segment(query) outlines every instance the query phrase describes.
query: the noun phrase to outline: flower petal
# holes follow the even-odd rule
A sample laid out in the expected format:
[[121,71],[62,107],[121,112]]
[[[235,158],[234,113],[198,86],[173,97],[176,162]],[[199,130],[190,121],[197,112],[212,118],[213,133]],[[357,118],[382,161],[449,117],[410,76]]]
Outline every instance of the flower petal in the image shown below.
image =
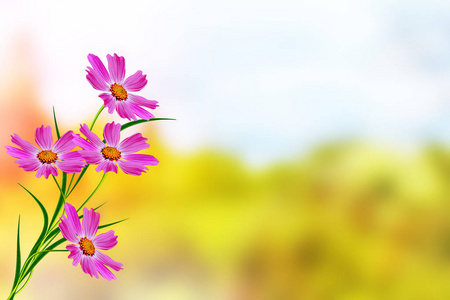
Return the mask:
[[111,86],[112,82],[110,76],[104,65],[100,59],[97,56],[93,54],[89,54],[88,57],[88,59],[91,64],[93,68],[109,86],[110,84]]
[[152,109],[154,109],[159,106],[158,103],[158,101],[154,100],[148,100],[145,98],[144,97],[129,93],[128,94],[128,101],[140,106],[143,106]]
[[119,56],[115,53],[114,56],[112,56],[108,54],[107,57],[108,65],[108,69],[113,81],[118,84],[122,85],[125,75],[125,61],[124,57]]
[[58,175],[58,171],[56,167],[52,164],[49,164],[45,163],[41,165],[37,171],[36,176],[38,178],[40,178],[43,174],[46,179],[51,175],[57,176]]
[[145,154],[124,154],[123,153],[122,158],[128,161],[130,161],[138,163],[145,165],[150,165],[154,166],[158,165],[159,161],[154,156]]
[[103,135],[104,138],[108,146],[116,148],[118,146],[120,139],[120,135],[121,125],[118,123],[113,122],[111,123],[107,123],[104,128]]
[[92,240],[97,232],[99,224],[100,218],[100,214],[94,211],[94,209],[88,210],[87,208],[83,208],[83,227],[82,225],[83,235],[86,237],[90,240]]
[[98,136],[91,132],[86,124],[82,124],[84,125],[81,125],[80,132],[84,134],[89,140],[92,144],[96,146],[99,150],[103,149],[105,146],[105,145]]
[[36,158],[36,155],[31,154],[31,153],[24,150],[20,149],[10,146],[5,146],[7,150],[7,154],[8,154],[13,157],[21,159],[28,158]]
[[92,257],[86,255],[82,255],[81,258],[81,267],[84,273],[89,274],[91,277],[94,276],[98,279],[98,275],[97,270],[94,264]]
[[78,243],[79,241],[79,239],[76,234],[75,230],[72,225],[69,219],[68,219],[64,216],[62,216],[59,225],[58,225],[62,234],[65,239],[74,243]]
[[82,255],[82,252],[79,246],[77,245],[70,244],[66,246],[66,249],[70,251],[70,253],[68,257],[69,259],[73,259],[73,263],[72,261],[73,266],[77,266],[80,263]]
[[143,75],[142,71],[137,71],[137,72],[130,76],[124,81],[123,86],[125,88],[127,92],[129,91],[134,92],[139,91],[143,88],[144,88],[147,83],[146,75]]
[[112,248],[117,245],[117,237],[114,232],[115,231],[111,230],[107,232],[98,235],[92,240],[93,244],[96,249],[107,250],[111,249]]
[[140,118],[146,120],[150,120],[148,119],[154,118],[154,115],[142,108],[135,104],[131,102],[128,102],[129,107],[130,107],[134,114],[138,116]]
[[102,78],[100,74],[98,74],[95,70],[90,67],[87,67],[87,73],[86,78],[93,88],[97,90],[104,91],[109,91],[110,88],[103,78]]
[[67,152],[71,150],[76,146],[73,141],[73,131],[68,131],[57,140],[52,149],[52,151],[58,154],[59,156],[59,154]]
[[35,140],[36,142],[42,150],[52,150],[53,140],[50,126],[44,127],[42,124],[42,126],[36,129],[35,136]]
[[146,144],[147,138],[142,137],[142,133],[137,133],[125,139],[119,144],[117,148],[120,152],[125,153],[132,153],[145,149],[149,148],[150,146],[147,142]]
[[120,160],[119,159],[118,164],[119,166],[124,173],[131,175],[139,176],[140,175],[144,172],[145,174],[145,170],[148,170],[149,169],[142,164],[135,162]]
[[108,113],[111,114],[113,113],[116,107],[116,103],[115,105],[116,100],[114,96],[111,95],[111,93],[103,93],[98,96],[103,99],[105,108],[108,108]]
[[64,161],[56,161],[55,164],[60,170],[66,173],[76,173],[81,172],[85,164],[82,160],[66,160]]
[[112,259],[107,255],[99,251],[95,251],[93,257],[99,260],[100,262],[108,267],[109,267],[116,271],[123,269],[123,264],[120,263],[115,261]]
[[99,149],[100,148],[95,146],[95,145],[78,135],[74,135],[73,138],[73,142],[74,142],[76,146],[80,147],[86,150],[95,151],[100,151],[101,148],[105,147],[103,146]]
[[101,153],[97,150],[96,151],[84,150],[79,150],[80,155],[83,157],[88,164],[91,164],[96,165],[101,163],[104,159],[104,158]]
[[10,137],[12,137],[11,141],[15,144],[22,148],[23,150],[28,152],[34,155],[37,155],[41,150],[39,149],[35,146],[19,137],[17,134],[15,134]]
[[94,256],[93,258],[94,264],[97,270],[101,276],[110,281],[110,280],[114,279],[115,280],[116,278],[114,274],[107,268],[97,259]]
[[116,101],[116,110],[120,117],[122,118],[126,118],[130,120],[137,120],[137,119],[134,113],[126,101]]
[[70,221],[75,232],[78,236],[81,236],[82,232],[80,221],[78,214],[74,206],[73,207],[70,203],[66,203],[64,206],[65,211],[69,221]]
[[80,160],[82,161],[83,159],[81,155],[79,153],[80,150],[77,151],[67,152],[66,153],[58,154],[58,158],[62,159],[63,160]]
[[118,171],[118,168],[116,164],[112,161],[106,159],[97,166],[95,170],[98,172],[102,171],[103,169],[104,173],[106,173],[110,171],[115,172],[117,175]]
[[23,168],[25,171],[30,172],[38,170],[39,166],[40,168],[42,164],[37,158],[25,158],[27,159],[23,159],[15,161],[15,162],[19,164],[19,167]]

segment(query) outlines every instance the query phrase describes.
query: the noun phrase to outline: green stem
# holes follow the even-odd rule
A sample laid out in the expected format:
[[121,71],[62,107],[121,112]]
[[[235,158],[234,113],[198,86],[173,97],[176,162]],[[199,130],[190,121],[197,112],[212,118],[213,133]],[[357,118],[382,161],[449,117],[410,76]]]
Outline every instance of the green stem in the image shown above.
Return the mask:
[[[72,183],[76,173],[73,173],[69,184],[67,188],[67,191],[69,191],[72,185]],[[69,195],[66,195],[66,200],[68,196]]]
[[90,164],[86,165],[84,169],[81,172],[74,185],[68,193],[66,197],[69,197],[72,192],[78,184],[82,177],[83,177],[87,170],[90,165],[88,165]]
[[61,194],[63,194],[63,190],[62,192],[61,188],[54,175],[52,175],[52,177],[56,184]]
[[65,238],[61,238],[61,239],[51,245],[47,247],[46,251],[41,251],[36,257],[26,271],[24,271],[24,276],[26,276],[29,272],[33,270],[38,263],[51,251],[47,251],[48,250],[52,250],[64,242],[67,241]]
[[94,119],[89,129],[92,131],[92,129],[97,119],[103,110],[104,109],[104,105],[101,106],[101,107],[94,118]]
[[[26,285],[30,279],[30,278],[32,274],[33,270],[31,270],[28,276],[27,280],[21,288],[19,290],[18,288],[27,275],[25,275],[25,268],[22,268],[22,271],[20,276],[11,293],[7,299],[14,299],[10,297],[12,297],[19,293]],[[42,250],[44,251],[39,251],[35,253],[28,257],[24,265],[24,266],[30,262],[36,255],[47,252],[67,252],[70,250]]]
[[18,291],[14,294],[18,294],[28,283],[33,273],[33,270],[31,270],[28,276],[26,281],[19,290],[16,290]]
[[66,197],[65,197],[67,178],[67,173],[64,173],[63,171],[63,175],[61,187],[60,189],[61,193],[59,198],[58,203],[56,207],[50,223],[49,226],[49,228],[53,227],[55,220],[57,224],[58,217],[60,214],[61,210],[63,207],[64,206]]
[[43,248],[46,249],[58,234],[60,232],[55,232],[57,233],[53,235],[46,243]]
[[99,189],[103,182],[106,177],[107,173],[104,173],[100,181],[97,186],[91,194],[83,203],[78,209],[77,212],[83,208],[84,206],[92,197],[97,191]]

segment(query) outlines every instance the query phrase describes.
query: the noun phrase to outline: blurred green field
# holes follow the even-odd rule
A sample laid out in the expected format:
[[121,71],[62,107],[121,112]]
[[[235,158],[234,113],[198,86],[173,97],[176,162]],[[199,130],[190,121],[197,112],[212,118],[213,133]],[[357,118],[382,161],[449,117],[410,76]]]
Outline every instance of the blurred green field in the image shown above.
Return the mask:
[[[91,201],[88,208],[107,202],[101,209],[103,224],[124,218],[131,218],[113,228],[119,236],[119,244],[108,254],[125,265],[115,282],[92,278],[72,266],[65,253],[49,255],[36,270],[30,283],[17,299],[189,299],[450,299],[450,287],[446,284],[450,274],[450,239],[449,200],[450,150],[437,146],[426,147],[419,153],[408,153],[358,142],[346,142],[323,145],[296,159],[280,161],[260,169],[249,168],[235,155],[215,149],[207,149],[189,154],[174,153],[164,147],[158,137],[158,125],[145,126],[152,147],[146,152],[160,158],[160,164],[142,177],[109,174],[101,190]],[[18,186],[11,183],[10,177],[2,186],[0,265],[0,297],[9,290],[13,275],[17,215],[21,213],[23,248],[29,250],[41,227],[40,210]],[[28,187],[51,208],[56,204],[57,194],[52,182],[21,172],[14,179]],[[68,200],[74,204],[82,204],[102,175],[90,170],[88,178]],[[5,164],[11,166],[14,160],[7,158]]]

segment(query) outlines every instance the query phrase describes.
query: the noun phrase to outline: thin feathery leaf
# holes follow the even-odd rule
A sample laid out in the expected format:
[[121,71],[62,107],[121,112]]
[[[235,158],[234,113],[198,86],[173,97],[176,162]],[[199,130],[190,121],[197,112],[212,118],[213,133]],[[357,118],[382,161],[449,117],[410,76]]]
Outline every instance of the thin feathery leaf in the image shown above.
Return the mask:
[[30,194],[39,206],[42,212],[44,220],[43,228],[40,235],[37,240],[30,253],[31,256],[37,249],[45,237],[48,227],[48,214],[45,208],[41,202],[40,202],[36,196],[23,186],[20,184],[19,184],[24,190]]
[[60,213],[59,213],[64,204],[64,198],[62,197],[60,197],[58,201],[57,206],[51,220],[50,224],[53,226],[54,223],[57,218],[59,217]]
[[43,252],[38,254],[32,264],[28,267],[23,276],[25,278],[36,266],[47,254],[51,252],[47,250],[52,250],[67,240],[64,238],[62,238],[60,239],[45,249],[44,248]]
[[132,126],[143,123],[147,122],[163,120],[175,120],[177,119],[169,118],[151,118],[153,119],[145,120],[143,119],[129,122],[122,125],[121,126],[121,131]]
[[111,223],[105,224],[106,225],[101,225],[97,228],[99,229],[104,228],[120,223],[129,219],[130,218],[125,218],[127,219],[122,219],[122,220]]
[[106,204],[108,202],[104,202],[104,203],[100,205],[95,208],[94,207],[94,211]]
[[55,128],[58,140],[60,138],[60,134],[59,129],[57,123],[55,111],[55,109],[53,106],[53,115],[55,126]]
[[21,259],[20,240],[20,214],[19,216],[17,234],[17,242],[16,261],[16,267],[14,281],[12,290],[14,290],[14,288],[18,282],[20,275],[21,263]]

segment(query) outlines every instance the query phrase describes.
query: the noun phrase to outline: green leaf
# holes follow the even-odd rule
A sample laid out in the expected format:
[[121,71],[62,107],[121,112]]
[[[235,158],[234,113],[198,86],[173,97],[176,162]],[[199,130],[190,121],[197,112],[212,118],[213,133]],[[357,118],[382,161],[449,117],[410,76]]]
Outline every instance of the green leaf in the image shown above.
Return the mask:
[[62,178],[61,191],[62,189],[61,197],[64,198],[64,202],[65,200],[64,196],[65,197],[67,182],[67,173],[63,172],[62,173]]
[[67,178],[67,173],[63,172],[62,174],[63,174],[62,180],[60,197],[59,198],[56,209],[55,210],[50,223],[50,227],[52,227],[55,221],[59,216],[61,212],[61,208],[64,206],[65,202],[65,193]]
[[132,126],[142,123],[154,121],[165,120],[175,120],[177,119],[167,118],[151,118],[153,119],[146,120],[142,119],[140,120],[132,121],[122,125],[121,127],[121,131]]
[[53,115],[55,126],[57,136],[58,140],[60,138],[60,134],[57,123],[55,111],[54,106],[53,108]]
[[13,287],[12,291],[18,282],[20,276],[21,262],[20,240],[20,214],[19,216],[17,234],[17,246],[16,261],[16,265],[15,276],[13,286]]
[[122,219],[122,220],[111,223],[105,224],[106,225],[101,225],[97,228],[99,229],[107,227],[120,223],[129,219],[130,218],[125,218],[127,219]]
[[[51,250],[55,248],[67,240],[64,238],[62,238],[60,239],[45,249],[46,250]],[[50,253],[48,252],[44,253],[42,254],[45,254]]]
[[94,211],[106,204],[108,202],[104,202],[104,203],[100,205],[95,208],[94,207]]
[[30,194],[39,206],[42,212],[44,220],[44,223],[43,228],[40,235],[37,240],[30,253],[31,256],[37,249],[41,243],[44,238],[48,228],[48,214],[45,208],[35,195],[33,195],[30,191],[20,184],[19,184],[22,188]]
[[46,250],[51,250],[55,248],[59,245],[66,241],[66,239],[65,238],[61,238],[56,242],[51,245],[45,249],[43,250],[47,252],[45,252],[38,254],[33,262],[28,268],[23,276],[24,279],[36,266],[48,253],[52,252],[53,251],[48,251]]
[[[21,287],[21,288],[16,291],[15,294],[18,294],[28,283],[32,275],[33,271],[32,269],[31,272],[28,276],[26,281]],[[12,297],[11,299],[13,299]]]
[[46,239],[44,240],[47,241],[51,239],[60,232],[60,231],[59,227],[57,227],[54,229],[48,234]]

